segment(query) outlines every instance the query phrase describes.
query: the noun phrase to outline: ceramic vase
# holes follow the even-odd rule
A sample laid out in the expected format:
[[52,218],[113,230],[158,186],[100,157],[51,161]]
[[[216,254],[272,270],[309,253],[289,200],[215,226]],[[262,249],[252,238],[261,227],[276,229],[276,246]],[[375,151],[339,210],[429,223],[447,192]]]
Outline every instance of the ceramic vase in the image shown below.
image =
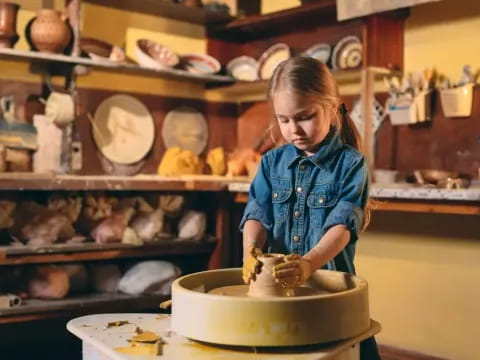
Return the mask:
[[62,53],[65,48],[68,44],[70,40],[71,34],[70,30],[67,24],[62,20],[60,12],[50,9],[40,9],[37,14],[36,18],[31,25],[30,33],[30,37],[33,44],[38,51],[48,53]]
[[18,40],[20,38],[16,32],[16,28],[17,14],[19,8],[19,4],[4,2],[0,2],[0,48],[12,48]]
[[284,262],[284,255],[280,254],[264,254],[258,257],[258,259],[261,263],[261,272],[255,276],[255,280],[252,280],[249,285],[248,296],[257,297],[282,297],[294,295],[294,290],[283,286],[275,281],[272,271],[274,266],[283,262]]

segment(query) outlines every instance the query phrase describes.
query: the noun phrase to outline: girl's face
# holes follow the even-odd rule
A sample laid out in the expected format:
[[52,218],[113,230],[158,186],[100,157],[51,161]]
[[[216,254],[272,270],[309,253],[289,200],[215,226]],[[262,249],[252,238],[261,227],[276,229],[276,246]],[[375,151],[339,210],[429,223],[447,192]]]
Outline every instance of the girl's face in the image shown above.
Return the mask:
[[293,144],[307,155],[312,155],[317,150],[317,146],[328,134],[330,127],[333,114],[333,110],[319,105],[307,97],[296,94],[289,90],[281,90],[276,92],[273,97],[273,106],[275,115],[282,135],[286,141]]

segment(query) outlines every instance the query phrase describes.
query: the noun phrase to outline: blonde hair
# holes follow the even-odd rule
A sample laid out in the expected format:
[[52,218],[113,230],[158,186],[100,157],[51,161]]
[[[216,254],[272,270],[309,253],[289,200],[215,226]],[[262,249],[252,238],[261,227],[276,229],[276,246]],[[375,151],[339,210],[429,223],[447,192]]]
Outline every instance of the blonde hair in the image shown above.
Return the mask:
[[[326,65],[311,57],[297,56],[281,62],[276,68],[270,80],[268,88],[268,97],[271,103],[271,101],[276,91],[286,89],[290,90],[300,95],[308,97],[321,106],[326,108],[331,107],[334,111],[335,116],[332,120],[332,124],[338,132],[343,143],[348,145],[362,152],[361,139],[357,128],[349,116],[340,96],[337,83],[333,75]],[[365,209],[365,213],[364,230],[370,221],[371,200],[368,199]],[[276,125],[275,121],[271,127],[272,132]]]

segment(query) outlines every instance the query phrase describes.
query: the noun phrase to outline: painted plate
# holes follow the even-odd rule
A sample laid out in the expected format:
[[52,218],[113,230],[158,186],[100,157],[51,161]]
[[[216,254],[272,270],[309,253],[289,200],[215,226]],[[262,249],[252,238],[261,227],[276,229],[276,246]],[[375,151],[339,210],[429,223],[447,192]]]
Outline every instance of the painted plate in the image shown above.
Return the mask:
[[137,99],[128,95],[114,95],[103,101],[96,110],[92,123],[93,138],[100,152],[110,161],[121,164],[131,164],[140,161],[150,150],[154,142],[155,130],[153,117],[145,105]]
[[189,150],[198,155],[202,153],[207,144],[208,138],[208,126],[203,114],[192,108],[184,106],[168,112],[164,120],[162,130],[162,137],[166,148],[177,146],[183,149]]
[[331,47],[329,44],[325,43],[318,43],[307,49],[303,54],[310,57],[314,58],[318,60],[324,64],[328,64],[327,63],[330,58],[331,52]]
[[335,46],[332,53],[332,57],[331,62],[333,70],[343,70],[356,68],[361,65],[362,59],[362,45],[360,39],[356,36],[348,36],[341,39]]
[[219,72],[221,69],[221,65],[218,60],[211,56],[204,54],[186,54],[181,56],[182,66],[184,69],[191,73],[198,74],[213,74]]
[[259,69],[258,63],[255,59],[249,56],[240,56],[233,59],[228,63],[226,67],[229,74],[233,77],[238,80],[245,81],[253,81],[258,80],[258,67]]
[[291,55],[289,46],[283,43],[279,43],[274,45],[269,48],[263,53],[259,59],[259,75],[262,80],[267,80],[271,78],[276,67],[283,61],[289,59]]

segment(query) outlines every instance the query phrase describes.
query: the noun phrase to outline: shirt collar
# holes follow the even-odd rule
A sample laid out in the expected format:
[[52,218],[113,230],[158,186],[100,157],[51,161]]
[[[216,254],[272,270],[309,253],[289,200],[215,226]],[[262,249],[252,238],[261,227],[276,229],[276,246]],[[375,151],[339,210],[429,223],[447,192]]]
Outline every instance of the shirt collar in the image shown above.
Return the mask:
[[[343,144],[338,133],[336,129],[332,127],[329,132],[326,138],[322,142],[319,148],[316,153],[307,158],[313,162],[316,166],[321,167],[326,165],[326,160],[342,146]],[[305,158],[301,151],[291,144],[289,145],[287,155],[288,167],[292,166],[298,159]]]

